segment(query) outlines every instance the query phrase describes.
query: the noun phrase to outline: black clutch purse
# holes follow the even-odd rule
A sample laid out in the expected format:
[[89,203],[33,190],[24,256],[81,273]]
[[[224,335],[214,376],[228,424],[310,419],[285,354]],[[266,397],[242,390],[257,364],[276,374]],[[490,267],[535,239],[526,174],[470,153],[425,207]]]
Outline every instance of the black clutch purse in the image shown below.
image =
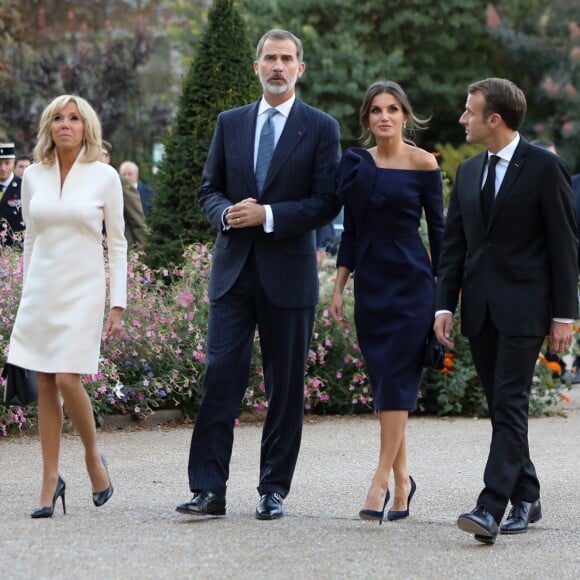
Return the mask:
[[427,338],[424,357],[423,366],[430,369],[437,370],[441,370],[444,366],[444,357],[446,349],[437,339],[433,330],[431,329]]
[[24,407],[37,401],[38,397],[36,374],[34,371],[27,370],[10,363],[6,363],[1,376],[5,379],[4,403],[5,407],[14,406]]

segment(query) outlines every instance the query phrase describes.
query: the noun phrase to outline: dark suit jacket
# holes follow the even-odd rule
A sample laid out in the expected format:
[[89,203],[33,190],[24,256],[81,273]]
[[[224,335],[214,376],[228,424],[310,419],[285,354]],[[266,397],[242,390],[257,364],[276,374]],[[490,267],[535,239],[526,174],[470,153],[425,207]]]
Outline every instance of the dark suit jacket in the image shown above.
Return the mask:
[[512,159],[495,201],[487,229],[481,209],[480,192],[487,152],[474,156],[461,164],[457,173],[450,204],[437,285],[436,309],[454,311],[462,288],[461,305],[462,333],[467,336],[477,336],[482,328],[487,306],[495,326],[504,334],[512,336],[540,336],[547,333],[552,318],[557,317],[574,319],[578,317],[578,301],[576,287],[578,272],[578,257],[574,205],[569,175],[562,159],[521,139]]
[[222,215],[226,208],[249,197],[258,198],[254,172],[254,138],[259,101],[219,114],[213,139],[197,196],[204,211],[218,232],[216,240],[208,293],[211,299],[218,299],[228,291],[237,279],[252,249],[254,253],[261,285],[269,299],[276,305],[289,308],[302,308],[316,305],[318,298],[318,278],[314,234],[313,230],[330,221],[337,215],[340,206],[336,193],[336,176],[341,156],[338,123],[332,117],[296,99],[274,152],[259,203],[271,205],[274,221],[274,232],[266,235],[262,225],[251,228],[222,230]]
[[[577,225],[577,235],[580,244],[580,173],[572,176],[572,185],[574,193],[575,199],[575,206]],[[580,247],[578,256],[579,262],[579,268],[580,266]]]
[[8,185],[0,201],[0,229],[6,228],[7,232],[6,237],[2,236],[3,243],[7,245],[13,245],[13,238],[12,234],[23,231],[25,227],[22,215],[21,206],[21,178],[14,175],[12,180]]
[[141,202],[144,214],[147,215],[149,211],[152,199],[155,193],[151,188],[142,182],[138,182],[137,187],[141,198]]

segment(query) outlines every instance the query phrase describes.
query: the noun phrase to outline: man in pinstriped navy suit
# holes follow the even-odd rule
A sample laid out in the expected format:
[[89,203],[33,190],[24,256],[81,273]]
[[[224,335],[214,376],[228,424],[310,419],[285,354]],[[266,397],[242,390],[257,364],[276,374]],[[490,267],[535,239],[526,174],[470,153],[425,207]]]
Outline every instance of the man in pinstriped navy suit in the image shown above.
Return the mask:
[[[210,310],[208,326],[206,368],[201,405],[192,437],[188,473],[193,499],[177,506],[177,512],[196,515],[226,515],[226,488],[233,442],[234,421],[247,385],[255,328],[259,331],[268,407],[262,435],[257,519],[271,520],[283,516],[283,500],[289,491],[300,447],[304,404],[304,376],[318,295],[318,280],[314,230],[333,219],[341,208],[335,193],[335,180],[341,156],[338,123],[330,116],[307,105],[295,95],[295,84],[305,70],[301,40],[285,30],[270,30],[259,41],[254,69],[263,87],[263,96],[258,102],[220,113],[197,195],[205,214],[218,231],[209,286]],[[268,124],[271,160],[266,162],[260,142],[264,124]]]

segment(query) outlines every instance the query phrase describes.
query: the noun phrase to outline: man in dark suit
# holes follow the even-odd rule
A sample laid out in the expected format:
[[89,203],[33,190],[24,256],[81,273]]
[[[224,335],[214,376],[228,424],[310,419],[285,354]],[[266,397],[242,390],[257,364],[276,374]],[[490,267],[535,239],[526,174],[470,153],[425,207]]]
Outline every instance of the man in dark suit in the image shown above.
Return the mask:
[[440,342],[451,349],[452,316],[461,290],[462,333],[469,338],[472,356],[486,395],[492,426],[491,444],[484,475],[484,488],[473,511],[459,516],[457,524],[461,530],[475,534],[475,539],[488,544],[494,544],[508,501],[513,505],[501,529],[501,534],[525,533],[529,524],[541,519],[540,486],[528,448],[528,418],[529,394],[538,353],[547,334],[552,352],[560,352],[570,345],[573,337],[572,321],[578,316],[576,283],[578,274],[576,227],[570,178],[563,159],[527,142],[517,133],[526,112],[526,100],[521,90],[508,80],[491,78],[470,85],[465,110],[460,119],[468,142],[482,144],[488,149],[459,165],[452,194],[438,275],[434,329]]
[[21,211],[21,178],[14,174],[15,154],[15,147],[14,143],[0,143],[0,246],[5,245],[22,247],[18,236],[14,236],[25,229]]
[[235,417],[246,389],[256,324],[259,332],[268,409],[263,428],[258,491],[260,499],[255,516],[268,521],[283,516],[283,500],[289,491],[300,447],[304,405],[304,377],[318,294],[318,274],[313,230],[335,218],[340,206],[334,188],[341,155],[338,123],[330,116],[307,105],[295,95],[295,85],[305,68],[301,41],[289,32],[271,29],[258,43],[254,68],[263,88],[263,96],[258,102],[220,113],[197,195],[204,212],[218,231],[209,285],[210,311],[208,325],[206,367],[202,400],[191,442],[188,473],[193,499],[176,507],[178,512],[197,515],[226,515],[226,491],[232,447]]

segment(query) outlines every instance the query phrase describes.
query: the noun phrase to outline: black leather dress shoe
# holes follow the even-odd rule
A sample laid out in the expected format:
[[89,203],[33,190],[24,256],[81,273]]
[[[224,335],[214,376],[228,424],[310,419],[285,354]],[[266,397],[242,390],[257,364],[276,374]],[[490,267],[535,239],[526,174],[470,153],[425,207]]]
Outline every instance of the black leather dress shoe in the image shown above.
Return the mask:
[[481,506],[479,506],[471,512],[460,515],[457,521],[457,525],[461,530],[469,533],[473,533],[476,540],[488,544],[494,544],[498,533],[498,526],[494,517]]
[[225,495],[219,495],[207,490],[195,493],[190,501],[180,504],[176,508],[177,512],[190,515],[201,515],[222,516],[226,514],[226,500]]
[[530,523],[534,523],[538,521],[542,518],[542,513],[540,499],[533,502],[520,501],[513,505],[505,521],[501,526],[500,530],[502,534],[517,534],[526,532]]
[[262,520],[271,520],[281,518],[283,515],[283,498],[279,493],[271,492],[261,495],[256,511],[256,518]]

